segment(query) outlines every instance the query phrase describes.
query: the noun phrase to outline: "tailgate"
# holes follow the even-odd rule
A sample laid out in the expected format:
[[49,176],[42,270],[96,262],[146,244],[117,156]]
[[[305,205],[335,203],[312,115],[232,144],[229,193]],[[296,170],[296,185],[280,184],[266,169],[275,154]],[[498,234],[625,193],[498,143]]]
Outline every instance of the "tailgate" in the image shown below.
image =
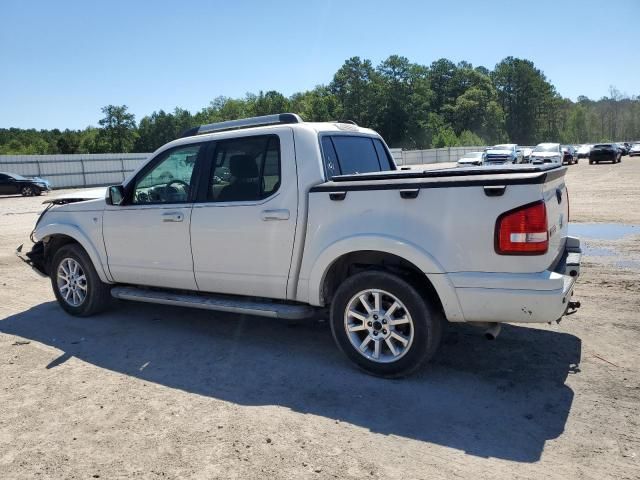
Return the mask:
[[543,185],[543,196],[547,211],[547,215],[549,238],[549,248],[545,268],[554,265],[564,251],[565,244],[568,232],[569,214],[569,195],[565,181],[565,175],[566,170],[562,170],[562,175],[547,181]]

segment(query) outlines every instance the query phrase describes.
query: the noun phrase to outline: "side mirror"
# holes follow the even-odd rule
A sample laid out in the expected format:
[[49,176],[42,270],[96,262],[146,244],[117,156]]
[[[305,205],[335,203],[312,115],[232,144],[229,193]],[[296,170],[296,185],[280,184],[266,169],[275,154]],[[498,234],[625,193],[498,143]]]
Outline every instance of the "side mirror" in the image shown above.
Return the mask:
[[122,204],[124,199],[124,189],[122,185],[116,185],[108,187],[107,192],[106,199],[106,203],[110,205],[118,206]]

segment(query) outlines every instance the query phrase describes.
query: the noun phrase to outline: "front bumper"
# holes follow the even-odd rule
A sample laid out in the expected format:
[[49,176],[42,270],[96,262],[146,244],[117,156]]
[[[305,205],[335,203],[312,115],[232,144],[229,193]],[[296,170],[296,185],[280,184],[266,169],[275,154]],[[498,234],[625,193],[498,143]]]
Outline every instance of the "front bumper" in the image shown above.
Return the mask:
[[42,277],[48,277],[45,263],[44,250],[44,245],[42,241],[37,241],[29,252],[23,252],[24,245],[20,245],[16,250],[16,255]]
[[560,319],[568,310],[575,283],[580,274],[581,252],[579,238],[567,237],[565,250],[555,265],[548,270],[532,274],[508,273],[462,272],[448,274],[456,292],[465,322],[546,323]]

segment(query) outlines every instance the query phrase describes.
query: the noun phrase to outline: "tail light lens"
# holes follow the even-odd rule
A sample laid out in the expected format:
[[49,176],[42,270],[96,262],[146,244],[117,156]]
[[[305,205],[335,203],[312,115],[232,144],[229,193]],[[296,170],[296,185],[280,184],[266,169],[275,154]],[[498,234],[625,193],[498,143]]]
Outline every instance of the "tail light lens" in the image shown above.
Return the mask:
[[498,254],[505,255],[539,255],[548,252],[549,238],[546,205],[542,200],[507,212],[501,215],[496,222],[495,249]]

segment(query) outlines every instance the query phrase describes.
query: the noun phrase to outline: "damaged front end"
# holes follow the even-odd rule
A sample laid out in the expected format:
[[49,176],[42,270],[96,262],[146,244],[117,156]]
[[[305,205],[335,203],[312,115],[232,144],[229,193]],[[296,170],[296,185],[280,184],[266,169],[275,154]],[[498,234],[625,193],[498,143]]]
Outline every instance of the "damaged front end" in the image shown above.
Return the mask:
[[27,252],[23,252],[24,245],[20,245],[16,250],[16,255],[23,261],[31,267],[35,272],[44,277],[48,277],[45,259],[44,243],[41,240],[33,244],[31,251]]
[[105,193],[104,187],[95,189],[81,190],[59,196],[59,197],[48,199],[43,202],[47,207],[40,213],[30,237],[33,245],[30,251],[24,251],[24,244],[19,246],[16,250],[16,255],[41,276],[48,277],[48,266],[45,242],[49,242],[47,238],[37,241],[34,237],[35,231],[49,210],[55,207],[104,197]]

